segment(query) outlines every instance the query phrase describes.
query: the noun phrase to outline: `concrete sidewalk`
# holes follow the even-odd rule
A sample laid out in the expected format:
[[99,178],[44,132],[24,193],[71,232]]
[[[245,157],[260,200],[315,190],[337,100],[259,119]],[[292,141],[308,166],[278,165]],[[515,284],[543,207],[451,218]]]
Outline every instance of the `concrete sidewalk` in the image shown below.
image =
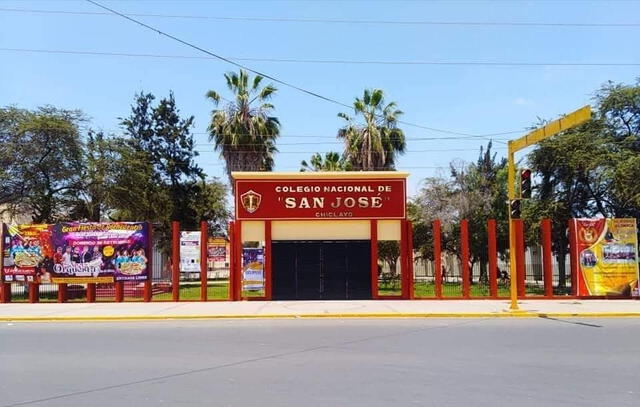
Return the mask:
[[394,300],[366,301],[268,301],[232,302],[199,302],[105,303],[78,303],[0,304],[0,321],[89,321],[181,319],[258,318],[412,318],[439,317],[640,317],[640,301],[634,300],[528,300],[520,301],[520,312],[509,312],[509,302],[504,300],[425,300],[403,301]]

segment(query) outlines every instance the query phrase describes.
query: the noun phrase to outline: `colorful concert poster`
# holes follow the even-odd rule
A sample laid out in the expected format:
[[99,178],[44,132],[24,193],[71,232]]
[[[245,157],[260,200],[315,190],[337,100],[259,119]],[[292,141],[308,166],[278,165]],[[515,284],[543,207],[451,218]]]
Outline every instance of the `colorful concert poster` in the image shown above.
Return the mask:
[[261,248],[243,248],[242,263],[243,263],[242,272],[242,289],[249,291],[261,291],[264,287],[264,250]]
[[577,294],[581,296],[630,296],[633,290],[638,288],[638,254],[637,227],[635,219],[573,219],[575,238],[577,249],[574,253],[579,268]]
[[209,238],[207,246],[208,259],[213,262],[226,262],[227,251],[226,253],[227,240],[223,238]]
[[51,281],[55,283],[107,283],[117,281],[145,281],[148,277],[149,224],[145,222],[116,222],[114,223],[61,223],[53,225],[52,244],[55,251],[53,255],[53,265],[51,269]]
[[46,269],[49,269],[53,252],[51,244],[51,225],[41,224],[11,226],[4,224],[2,225],[3,247],[3,274],[5,282],[49,282],[49,274]]

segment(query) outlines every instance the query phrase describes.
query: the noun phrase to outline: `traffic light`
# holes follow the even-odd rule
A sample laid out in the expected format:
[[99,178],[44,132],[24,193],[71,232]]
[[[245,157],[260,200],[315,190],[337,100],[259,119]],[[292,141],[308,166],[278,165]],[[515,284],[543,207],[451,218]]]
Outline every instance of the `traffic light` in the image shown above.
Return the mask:
[[531,176],[531,170],[527,169],[523,169],[520,174],[521,180],[521,196],[523,199],[527,199],[531,198],[532,187]]
[[521,200],[517,199],[510,201],[510,215],[511,219],[520,219],[521,217]]

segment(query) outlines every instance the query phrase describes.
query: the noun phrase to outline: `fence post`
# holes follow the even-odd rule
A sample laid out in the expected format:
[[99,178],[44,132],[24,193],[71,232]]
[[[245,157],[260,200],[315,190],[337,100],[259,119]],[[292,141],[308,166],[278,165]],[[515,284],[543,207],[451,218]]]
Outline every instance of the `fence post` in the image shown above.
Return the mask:
[[228,295],[228,300],[235,300],[234,290],[235,282],[235,277],[234,273],[235,265],[235,225],[234,221],[230,221],[228,226],[229,246],[229,272]]
[[153,239],[153,224],[147,221],[148,229],[148,239],[147,256],[148,260],[147,267],[147,278],[144,283],[143,300],[145,302],[150,302],[152,299],[152,291],[153,269],[154,246]]
[[523,297],[526,295],[525,282],[526,274],[525,259],[524,234],[524,227],[522,219],[513,219],[515,228],[516,246],[516,254],[517,286],[518,296]]
[[461,244],[461,259],[462,265],[461,269],[463,280],[463,298],[470,298],[470,284],[469,251],[469,239],[468,220],[464,219],[460,222]]
[[233,270],[237,273],[236,275],[234,291],[235,291],[234,295],[236,300],[242,300],[243,264],[243,252],[242,229],[242,221],[237,220],[235,224],[236,247],[237,253],[236,270]]
[[123,302],[124,300],[124,281],[116,281],[115,283],[114,281],[115,291],[115,302]]
[[59,303],[63,303],[67,301],[67,284],[65,283],[61,283],[59,284],[58,285],[58,295],[57,302]]
[[201,221],[200,224],[200,282],[201,285],[200,290],[200,301],[207,301],[207,294],[208,296],[207,287],[208,274],[207,253],[208,227],[208,223],[205,221]]
[[180,259],[180,222],[176,221],[172,221],[172,300],[175,302],[179,301],[180,277],[180,267],[179,263]]
[[413,233],[413,225],[411,221],[407,221],[407,234],[408,262],[408,277],[409,295],[409,299],[415,299],[415,291],[414,258]]
[[96,300],[96,283],[87,283],[86,294],[86,298],[88,303],[94,303]]
[[370,264],[371,293],[372,299],[379,299],[378,284],[378,248],[377,225],[377,220],[373,219],[374,220],[370,220],[370,242],[371,246],[370,251],[371,251]]
[[435,220],[432,222],[433,236],[433,245],[434,267],[435,291],[435,296],[438,298],[442,298],[442,269],[441,246],[441,220]]
[[543,265],[544,280],[545,296],[549,298],[553,297],[553,279],[552,272],[553,274],[552,261],[552,225],[550,219],[543,219],[541,222],[541,229]]
[[265,282],[264,286],[265,292],[265,300],[272,300],[272,225],[271,220],[264,220],[265,235],[264,262]]
[[497,234],[496,219],[489,219],[487,223],[488,239],[488,264],[489,270],[488,274],[490,290],[490,296],[496,299],[498,295],[497,286],[498,277],[497,272]]
[[39,284],[36,282],[29,282],[28,285],[28,302],[31,303],[35,303],[39,302]]

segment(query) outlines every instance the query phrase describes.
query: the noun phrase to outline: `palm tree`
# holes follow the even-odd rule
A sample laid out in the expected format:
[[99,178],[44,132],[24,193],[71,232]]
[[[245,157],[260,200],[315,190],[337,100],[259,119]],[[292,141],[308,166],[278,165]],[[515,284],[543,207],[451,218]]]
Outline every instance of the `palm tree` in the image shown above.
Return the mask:
[[351,166],[339,153],[331,151],[333,152],[327,152],[324,157],[324,159],[320,153],[316,153],[311,156],[309,163],[304,160],[301,163],[301,172],[305,172],[309,171],[313,172],[324,171],[351,171]]
[[404,113],[397,109],[396,102],[391,102],[385,105],[384,92],[380,89],[365,89],[362,99],[356,98],[353,105],[356,118],[362,116],[364,123],[357,123],[355,118],[343,113],[337,115],[346,120],[347,125],[338,131],[338,138],[343,139],[345,143],[344,157],[352,166],[354,170],[372,171],[377,170],[394,170],[397,155],[404,153],[406,145],[403,131],[397,127],[398,117]]
[[[257,75],[252,79],[246,71],[241,69],[239,73],[229,72],[224,75],[228,88],[234,95],[234,100],[229,101],[223,109],[216,109],[212,111],[209,127],[209,140],[215,142],[215,150],[220,152],[225,162],[227,174],[232,188],[234,188],[231,176],[231,171],[272,171],[274,164],[273,156],[276,151],[275,142],[280,132],[280,121],[275,117],[270,115],[274,107],[269,101],[277,89],[271,84],[261,87],[263,76]],[[210,90],[206,95],[217,107],[222,97],[216,91]]]

